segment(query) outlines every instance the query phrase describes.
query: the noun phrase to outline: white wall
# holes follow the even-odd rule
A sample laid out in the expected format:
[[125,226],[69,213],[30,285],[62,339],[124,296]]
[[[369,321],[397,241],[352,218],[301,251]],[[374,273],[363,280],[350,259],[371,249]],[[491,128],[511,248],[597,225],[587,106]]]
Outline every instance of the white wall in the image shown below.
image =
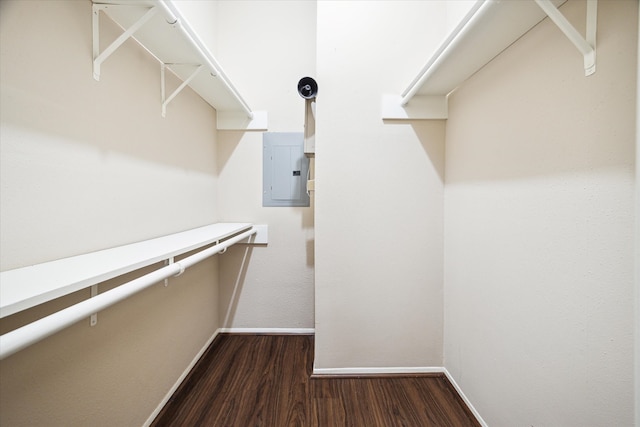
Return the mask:
[[[216,327],[316,328],[316,370],[323,373],[332,369],[441,366],[445,364],[489,425],[632,425],[633,283],[633,132],[636,74],[637,1],[600,2],[597,74],[584,79],[579,55],[552,24],[545,21],[453,94],[449,122],[381,123],[380,95],[403,91],[464,8],[440,2],[367,1],[315,2],[238,1],[214,3],[188,2],[180,6],[254,110],[268,110],[271,131],[302,131],[304,104],[294,86],[306,74],[317,78],[320,88],[318,103],[317,209],[261,207],[262,134],[215,131],[215,112],[188,89],[172,102],[166,119],[160,119],[158,63],[130,41],[105,63],[101,83],[91,80],[90,1],[0,1],[0,269],[4,270],[166,234],[221,220],[269,223],[270,246],[246,250],[238,247],[176,279],[101,313],[97,328],[80,323],[0,363],[0,425],[141,425]],[[56,309],[57,302],[2,321],[2,331]],[[584,2],[571,0],[562,10],[579,26],[583,25]],[[118,30],[104,23],[104,34],[113,38]],[[314,294],[314,222],[317,226]],[[86,298],[81,294],[68,297],[61,304]]]
[[[2,60],[2,140],[0,162],[1,184],[0,200],[1,266],[4,270],[140,240],[211,223],[216,218],[216,177],[215,112],[195,95],[178,97],[170,106],[166,119],[160,117],[158,64],[141,50],[119,50],[105,63],[100,83],[91,78],[91,35],[90,2],[83,2],[74,8],[64,2],[56,2],[64,19],[73,21],[68,31],[61,31],[53,13],[43,25],[38,19],[50,12],[48,2],[32,2],[30,7],[10,1],[2,4],[3,43]],[[116,35],[106,20],[103,40]],[[203,123],[198,126],[184,126],[185,120]],[[131,102],[132,94],[140,101]],[[131,40],[126,46],[136,46]]]
[[218,36],[218,7],[219,1],[209,0],[205,1],[199,0],[180,0],[172,3],[174,7],[179,11],[185,25],[192,29],[204,46],[212,56],[217,58]]
[[[212,223],[218,219],[215,111],[187,88],[172,102],[164,119],[160,116],[160,64],[134,42],[128,41],[103,64],[101,82],[92,79],[91,1],[4,1],[0,5],[0,261],[2,271],[164,235]],[[65,425],[122,426],[142,425],[218,326],[217,297],[217,259],[211,259],[189,269],[182,277],[171,279],[168,287],[158,285],[99,313],[97,326],[90,327],[87,319],[0,362],[0,425],[59,426]],[[90,296],[88,289],[1,320],[0,327],[2,333]],[[100,20],[104,39],[113,40],[121,32],[107,19]],[[150,270],[146,269],[99,285],[101,292]]]
[[445,30],[447,35],[451,33],[455,28],[462,20],[465,16],[477,2],[477,0],[458,0],[454,1],[446,1],[446,8],[445,12],[446,24],[446,28]]
[[[598,2],[597,73],[584,78],[582,57],[548,18],[470,79],[451,96],[446,149],[445,227],[445,365],[489,425],[633,426],[633,220],[637,13],[637,1]],[[569,0],[560,10],[583,32],[586,2]]]
[[[220,309],[222,326],[232,328],[314,328],[313,276],[314,266],[313,239],[313,207],[262,207],[262,133],[221,131],[218,133],[219,198],[220,216],[222,220],[244,221],[269,224],[269,243],[267,248],[256,247],[250,250],[240,247],[231,248],[221,264],[221,290]],[[311,1],[236,1],[220,3],[218,7],[218,56],[220,62],[252,109],[269,113],[269,132],[302,132],[304,128],[304,100],[297,94],[297,83],[302,76],[315,76],[316,3]],[[238,275],[239,267],[245,265],[242,275]]]
[[416,122],[411,125],[382,122],[380,108],[382,93],[399,93],[406,87],[444,35],[444,5],[438,2],[342,1],[338,2],[318,2],[317,72],[319,87],[316,132],[316,331],[315,366],[317,373],[340,368],[374,367],[378,368],[442,366],[442,222],[444,122]]
[[[636,184],[635,203],[636,204],[635,211],[635,339],[635,373],[634,377],[635,385],[634,389],[635,391],[635,425],[640,425],[640,185],[637,184],[640,182],[640,151],[640,41],[637,47],[637,67],[636,72],[637,76],[636,85],[636,143],[635,147],[636,155],[635,160],[636,170],[635,180]],[[640,40],[640,26],[638,26],[638,40]],[[640,17],[640,7],[638,12]]]

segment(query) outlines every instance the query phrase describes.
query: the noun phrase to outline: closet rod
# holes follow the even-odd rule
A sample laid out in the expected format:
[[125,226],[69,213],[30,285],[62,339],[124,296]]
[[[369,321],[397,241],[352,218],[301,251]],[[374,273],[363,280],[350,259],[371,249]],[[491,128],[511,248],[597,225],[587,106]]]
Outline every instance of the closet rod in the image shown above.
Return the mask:
[[[477,1],[436,51],[409,86],[402,94],[401,106],[406,106],[422,87],[429,78],[436,72],[441,63],[445,62],[450,56],[454,55],[458,45],[463,42],[467,34],[474,30],[474,24],[482,19],[490,10],[496,6],[496,1]],[[438,95],[448,95],[446,93]]]
[[258,230],[254,227],[240,234],[188,257],[133,280],[115,288],[84,301],[66,308],[0,336],[0,360],[9,356],[90,316],[95,313],[127,298],[169,277],[178,276],[183,273],[185,269],[207,258],[224,251],[229,247],[255,234]]

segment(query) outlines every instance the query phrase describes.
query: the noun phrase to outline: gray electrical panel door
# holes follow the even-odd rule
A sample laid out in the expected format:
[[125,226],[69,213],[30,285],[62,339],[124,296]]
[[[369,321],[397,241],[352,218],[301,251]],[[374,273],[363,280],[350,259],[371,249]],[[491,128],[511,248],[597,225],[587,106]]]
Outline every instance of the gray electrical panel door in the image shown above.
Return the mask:
[[306,190],[306,185],[310,160],[304,155],[304,136],[302,132],[264,132],[263,137],[263,207],[280,207],[289,206],[306,207],[310,206],[310,200]]

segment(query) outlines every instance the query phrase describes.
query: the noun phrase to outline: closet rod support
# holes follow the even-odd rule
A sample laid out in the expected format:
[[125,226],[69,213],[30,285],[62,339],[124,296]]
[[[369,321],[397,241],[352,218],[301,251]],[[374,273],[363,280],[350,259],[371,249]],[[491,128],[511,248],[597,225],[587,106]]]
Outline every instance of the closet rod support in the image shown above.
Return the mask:
[[[162,108],[162,117],[166,117],[166,107],[196,76],[200,72],[202,68],[201,64],[197,65],[189,64],[167,64],[161,63],[161,86]],[[178,87],[167,99],[166,95],[166,85],[165,78],[166,68],[170,65],[189,65],[196,68],[194,70]]]
[[550,0],[534,0],[538,5],[574,45],[584,57],[584,62],[585,76],[589,76],[596,72],[596,52],[595,47],[596,43],[597,11],[597,0],[587,0],[586,37],[583,37]]
[[[98,294],[98,285],[96,284],[97,285],[92,285],[90,288],[90,295],[92,298],[97,296]],[[97,323],[97,312],[90,315],[90,326],[95,326]]]
[[[171,257],[164,261],[164,265],[165,267],[170,265],[174,263],[174,257]],[[167,287],[168,287],[169,283],[169,279],[168,277],[164,279],[164,286]]]
[[139,29],[157,13],[157,7],[152,7],[147,10],[142,17],[137,20],[131,27],[127,29],[102,52],[100,52],[99,15],[100,10],[104,10],[110,7],[130,7],[132,6],[120,5],[93,4],[92,9],[93,50],[93,78],[99,82],[102,63]]

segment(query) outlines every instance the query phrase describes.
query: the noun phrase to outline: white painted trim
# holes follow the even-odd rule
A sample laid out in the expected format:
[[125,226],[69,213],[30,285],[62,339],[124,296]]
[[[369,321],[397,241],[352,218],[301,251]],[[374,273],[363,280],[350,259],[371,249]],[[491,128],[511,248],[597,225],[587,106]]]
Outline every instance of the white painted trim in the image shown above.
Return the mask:
[[312,334],[315,332],[314,328],[237,328],[231,327],[233,328],[220,328],[218,331],[221,333],[253,334],[280,334],[284,335],[299,334],[305,335]]
[[265,245],[269,244],[268,243],[268,225],[264,224],[257,224],[252,227],[257,230],[256,234],[251,236],[246,239],[240,241],[239,244]]
[[244,111],[231,111],[217,110],[217,130],[235,130],[258,131],[264,131],[268,130],[268,112],[264,111],[254,111],[252,118],[247,117]]
[[221,329],[217,329],[213,334],[206,342],[199,352],[195,356],[171,388],[170,388],[156,408],[147,419],[143,425],[143,427],[149,427],[173,395],[178,388],[194,367],[218,335]]
[[465,403],[480,424],[484,427],[488,427],[488,425],[483,419],[480,414],[473,405],[470,400],[465,394],[449,372],[444,366],[442,370],[450,382],[454,387]]
[[373,375],[396,374],[419,374],[440,373],[444,373],[444,367],[357,367],[335,368],[317,368],[314,366],[313,371],[313,375]]
[[386,94],[382,96],[381,107],[381,115],[383,120],[405,120],[448,119],[448,101],[446,95],[414,96],[408,104],[402,105],[402,97],[397,95],[392,95]]

